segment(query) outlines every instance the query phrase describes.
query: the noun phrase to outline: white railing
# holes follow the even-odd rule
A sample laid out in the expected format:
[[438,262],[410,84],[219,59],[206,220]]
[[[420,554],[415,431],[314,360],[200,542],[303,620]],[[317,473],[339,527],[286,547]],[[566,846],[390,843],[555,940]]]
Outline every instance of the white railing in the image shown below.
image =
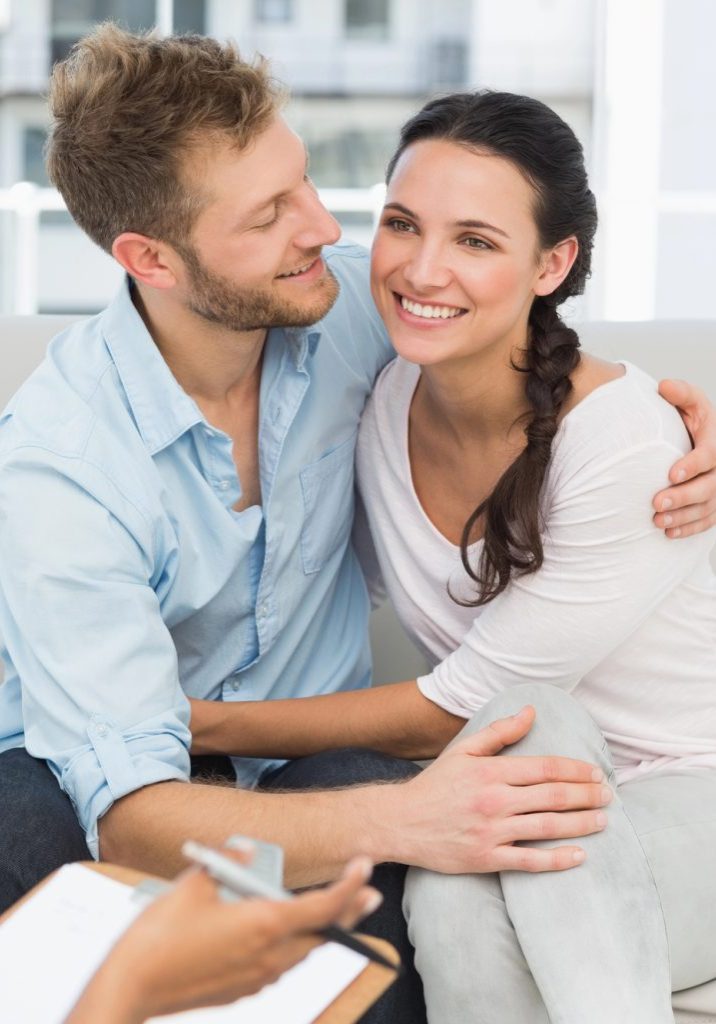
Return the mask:
[[[13,314],[34,314],[38,312],[40,300],[39,257],[40,251],[41,213],[66,210],[64,202],[56,190],[39,186],[26,182],[19,182],[8,189],[0,190],[0,212],[10,213],[9,224],[5,224],[0,240],[4,255],[3,263],[9,270],[6,293],[8,308],[0,311]],[[370,214],[372,232],[384,200],[385,185],[379,184],[367,189],[321,189],[320,194],[322,202],[340,220],[342,214]]]

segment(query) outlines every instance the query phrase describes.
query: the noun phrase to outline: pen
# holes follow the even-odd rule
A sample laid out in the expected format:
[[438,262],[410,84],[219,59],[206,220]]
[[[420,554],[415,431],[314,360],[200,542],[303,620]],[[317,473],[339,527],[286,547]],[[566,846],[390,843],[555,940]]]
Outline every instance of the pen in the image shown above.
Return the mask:
[[[205,868],[214,879],[238,895],[280,901],[286,901],[293,898],[292,894],[285,890],[268,884],[240,865],[218,852],[192,840],[187,840],[182,847],[182,853],[189,860]],[[325,939],[341,945],[394,972],[400,973],[400,966],[390,961],[373,948],[336,924],[320,930],[318,934]]]

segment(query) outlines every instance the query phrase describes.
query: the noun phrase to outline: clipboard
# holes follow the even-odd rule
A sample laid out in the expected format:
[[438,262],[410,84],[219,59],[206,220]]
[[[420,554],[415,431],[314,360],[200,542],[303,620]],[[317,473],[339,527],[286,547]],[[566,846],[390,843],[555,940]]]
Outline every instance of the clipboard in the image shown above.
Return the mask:
[[[314,1024],[354,1024],[391,984],[395,977],[393,973],[371,962],[363,971],[319,1017],[315,1018]],[[136,870],[109,864],[89,862],[81,862],[82,866],[114,880],[132,886],[137,886],[148,881],[164,881]],[[372,937],[362,937],[390,960],[397,964],[399,960],[397,953],[389,943]],[[0,917],[0,925],[9,917],[53,876],[51,875]]]

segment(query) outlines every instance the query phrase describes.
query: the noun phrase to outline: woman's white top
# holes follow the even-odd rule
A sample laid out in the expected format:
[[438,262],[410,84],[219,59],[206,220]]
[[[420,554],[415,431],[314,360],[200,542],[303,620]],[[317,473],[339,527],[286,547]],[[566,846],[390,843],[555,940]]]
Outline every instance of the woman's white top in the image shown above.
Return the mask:
[[[653,770],[716,765],[716,581],[708,560],[715,533],[671,541],[652,523],[652,496],[666,484],[672,463],[691,448],[688,435],[677,412],[658,396],[656,383],[638,368],[625,363],[625,375],[597,388],[564,417],[555,438],[542,501],[544,564],[538,572],[513,580],[503,593],[483,608],[464,608],[451,599],[447,588],[460,597],[475,596],[474,585],[463,572],[458,549],[435,528],[420,505],[412,483],[408,449],[408,416],[421,369],[398,358],[383,370],[363,416],[357,451],[358,482],[385,588],[404,628],[434,668],[417,682],[424,695],[449,712],[467,718],[505,687],[527,682],[545,682],[575,693],[604,732],[621,782]],[[471,547],[471,559],[480,556],[481,540]]]

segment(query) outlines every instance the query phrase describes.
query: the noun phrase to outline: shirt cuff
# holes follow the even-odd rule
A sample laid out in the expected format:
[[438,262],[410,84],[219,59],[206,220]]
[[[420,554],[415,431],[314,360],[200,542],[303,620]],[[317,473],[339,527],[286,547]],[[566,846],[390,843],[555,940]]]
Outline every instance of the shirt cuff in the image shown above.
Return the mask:
[[98,821],[118,799],[140,788],[163,781],[188,781],[190,777],[190,755],[191,734],[187,726],[171,713],[133,727],[132,732],[123,733],[110,718],[94,714],[86,727],[90,745],[79,750],[58,773],[56,764],[52,765],[62,788],[69,796],[81,825],[85,829],[87,845],[92,856],[99,860]]

